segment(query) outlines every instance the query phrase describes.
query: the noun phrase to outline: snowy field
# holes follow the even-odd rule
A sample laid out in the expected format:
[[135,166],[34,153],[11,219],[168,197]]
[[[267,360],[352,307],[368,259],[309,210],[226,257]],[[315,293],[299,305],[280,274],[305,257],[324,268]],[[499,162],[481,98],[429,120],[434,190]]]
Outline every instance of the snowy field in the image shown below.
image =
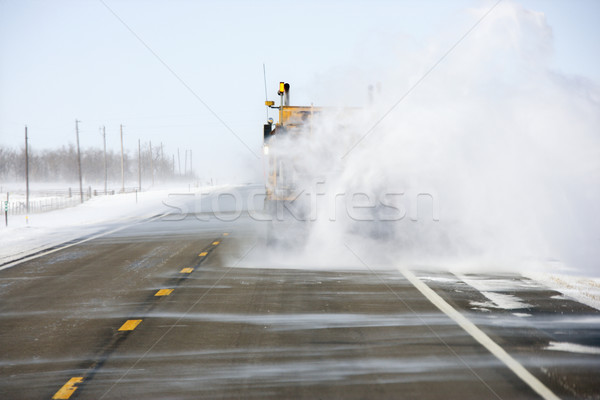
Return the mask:
[[[41,213],[33,213],[29,215],[8,215],[8,226],[6,226],[3,214],[0,229],[0,264],[5,264],[29,255],[58,245],[62,243],[98,233],[104,230],[110,225],[125,225],[173,210],[163,203],[171,193],[189,192],[190,188],[186,187],[155,190],[137,193],[130,193],[107,196],[99,196],[72,207]],[[36,200],[36,196],[30,198]]]

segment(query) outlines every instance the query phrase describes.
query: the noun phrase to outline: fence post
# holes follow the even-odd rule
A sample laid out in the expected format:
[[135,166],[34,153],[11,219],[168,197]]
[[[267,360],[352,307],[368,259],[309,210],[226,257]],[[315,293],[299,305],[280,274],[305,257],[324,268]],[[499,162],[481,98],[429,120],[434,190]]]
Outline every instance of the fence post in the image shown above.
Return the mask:
[[5,208],[4,206],[5,214],[5,223],[7,227],[8,225],[8,217],[9,199],[9,192],[7,192],[6,199]]

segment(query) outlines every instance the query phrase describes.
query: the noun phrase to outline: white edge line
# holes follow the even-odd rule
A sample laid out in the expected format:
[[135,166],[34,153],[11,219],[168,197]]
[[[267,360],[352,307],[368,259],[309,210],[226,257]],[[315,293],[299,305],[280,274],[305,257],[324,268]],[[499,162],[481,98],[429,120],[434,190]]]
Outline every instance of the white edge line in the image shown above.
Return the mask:
[[483,346],[502,362],[524,382],[533,390],[546,400],[560,400],[560,398],[556,395],[517,361],[480,329],[455,309],[411,272],[401,267],[397,267],[401,274],[409,281],[433,304],[453,320]]
[[98,238],[104,236],[123,230],[127,228],[143,222],[150,222],[163,217],[169,214],[169,212],[167,212],[147,220],[140,220],[130,224],[102,233],[101,233],[73,243],[46,251],[33,255],[25,257],[0,267],[0,271],[13,267],[17,265],[58,251],[90,241]]

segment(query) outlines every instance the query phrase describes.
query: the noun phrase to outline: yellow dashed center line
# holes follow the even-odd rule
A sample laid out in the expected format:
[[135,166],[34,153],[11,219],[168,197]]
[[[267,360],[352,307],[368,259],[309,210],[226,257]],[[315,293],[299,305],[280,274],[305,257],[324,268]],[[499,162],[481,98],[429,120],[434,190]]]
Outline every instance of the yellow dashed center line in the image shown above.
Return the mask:
[[69,399],[74,392],[78,388],[74,385],[83,381],[83,377],[73,377],[64,385],[56,393],[52,398],[57,400],[60,399]]
[[[76,384],[83,382],[84,377],[73,377],[55,393],[55,394],[51,399],[56,400],[69,399],[77,389]],[[117,330],[122,331],[132,331],[142,322],[141,318],[137,320],[128,320]],[[171,294],[174,289],[161,289],[156,292],[154,296],[167,296]],[[183,268],[179,273],[192,273],[195,268]],[[208,252],[200,252],[199,257],[203,257],[207,256]],[[220,241],[214,241],[211,245],[216,246],[220,244]],[[223,233],[223,236],[228,236],[230,233]]]
[[131,331],[135,329],[142,321],[141,319],[137,320],[129,320],[124,323],[119,329],[119,331]]

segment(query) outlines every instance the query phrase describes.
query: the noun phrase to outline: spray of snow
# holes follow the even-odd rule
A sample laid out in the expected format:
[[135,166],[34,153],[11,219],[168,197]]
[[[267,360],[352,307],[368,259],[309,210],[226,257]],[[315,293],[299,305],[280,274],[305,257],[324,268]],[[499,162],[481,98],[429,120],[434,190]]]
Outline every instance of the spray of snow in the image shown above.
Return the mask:
[[[356,253],[372,266],[394,263],[470,268],[481,272],[545,269],[553,259],[590,276],[598,273],[600,226],[600,135],[600,90],[596,84],[583,78],[562,75],[549,67],[552,54],[552,32],[543,15],[512,3],[502,3],[395,107],[391,108],[452,45],[447,38],[461,35],[444,34],[419,50],[401,43],[389,44],[393,59],[384,58],[376,70],[381,89],[370,106],[330,118],[325,115],[305,134],[278,141],[280,156],[293,161],[299,190],[314,217],[309,219],[306,230],[293,235],[299,249],[272,252],[276,262],[293,260],[298,266],[316,261],[321,265],[360,263],[352,253]],[[331,101],[341,105],[366,94],[366,88],[374,74],[354,68],[346,73],[338,69],[330,81],[347,83],[345,89],[331,93]],[[473,24],[486,10],[470,10]]]

